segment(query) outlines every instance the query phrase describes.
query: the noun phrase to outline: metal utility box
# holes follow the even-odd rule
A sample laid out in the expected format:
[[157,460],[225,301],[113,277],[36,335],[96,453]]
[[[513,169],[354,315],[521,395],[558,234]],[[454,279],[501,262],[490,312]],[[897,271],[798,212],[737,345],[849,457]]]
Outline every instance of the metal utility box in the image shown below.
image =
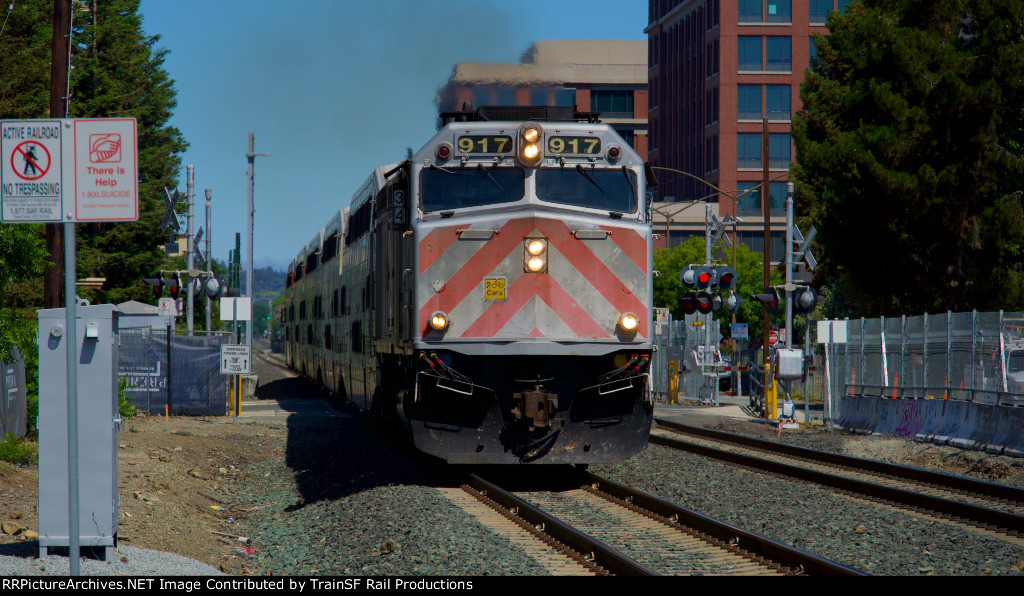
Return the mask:
[[[113,304],[76,307],[77,390],[79,546],[84,547],[106,547],[104,553],[109,561],[116,543],[119,498],[118,489],[117,446],[121,425],[118,409],[118,345],[118,310]],[[70,516],[67,377],[67,342],[73,339],[67,336],[65,309],[38,310],[39,328],[37,339],[39,350],[39,501],[38,505],[40,556],[46,556],[50,547],[70,547]]]
[[798,379],[802,377],[803,371],[803,351],[800,349],[788,349],[782,348],[777,351],[777,366],[775,375],[777,379],[788,380]]

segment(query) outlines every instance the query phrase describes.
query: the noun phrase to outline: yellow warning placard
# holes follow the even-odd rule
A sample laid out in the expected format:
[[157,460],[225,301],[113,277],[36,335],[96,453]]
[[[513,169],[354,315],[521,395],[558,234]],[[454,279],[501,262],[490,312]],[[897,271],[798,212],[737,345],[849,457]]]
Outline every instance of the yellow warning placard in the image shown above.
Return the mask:
[[507,299],[507,295],[506,291],[507,285],[507,277],[496,277],[494,278],[485,278],[484,283],[484,299],[488,301],[505,300]]

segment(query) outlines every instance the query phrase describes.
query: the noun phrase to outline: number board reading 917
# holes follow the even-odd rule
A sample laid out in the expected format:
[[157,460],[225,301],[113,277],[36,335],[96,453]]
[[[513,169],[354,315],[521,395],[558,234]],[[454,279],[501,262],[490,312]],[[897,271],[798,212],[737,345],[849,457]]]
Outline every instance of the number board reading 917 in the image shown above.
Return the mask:
[[601,153],[601,141],[599,137],[581,136],[550,136],[548,139],[548,151],[553,154],[563,155],[568,154],[573,154],[592,155]]
[[252,367],[251,350],[249,345],[241,344],[242,345],[222,344],[221,347],[220,370],[221,374],[251,374]]
[[458,150],[464,154],[504,154],[513,152],[511,136],[494,135],[470,135],[468,136],[459,136],[457,142]]

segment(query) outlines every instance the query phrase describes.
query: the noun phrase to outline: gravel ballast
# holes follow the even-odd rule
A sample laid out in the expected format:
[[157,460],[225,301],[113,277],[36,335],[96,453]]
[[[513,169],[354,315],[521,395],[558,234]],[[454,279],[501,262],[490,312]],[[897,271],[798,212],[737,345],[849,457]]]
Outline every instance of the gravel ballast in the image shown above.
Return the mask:
[[[390,435],[382,434],[368,418],[343,412],[334,417],[294,415],[279,423],[288,427],[286,437],[266,451],[277,454],[245,465],[237,482],[230,483],[231,499],[249,513],[237,518],[235,529],[253,540],[239,556],[246,575],[461,576],[523,576],[547,574],[546,569],[509,540],[489,530],[442,495],[436,487],[443,481]],[[948,523],[899,512],[809,484],[782,479],[653,445],[640,454],[615,465],[590,466],[590,471],[755,532],[783,541],[869,573],[884,575],[1020,575],[1024,570],[1024,547]],[[215,568],[171,554],[120,545],[112,562],[82,561],[82,575],[215,575]],[[68,575],[67,557],[54,555],[37,560],[38,542],[0,546],[0,575]],[[788,433],[783,440],[850,453],[848,442],[884,441],[891,461],[920,450],[919,444],[901,439],[853,436],[840,433]],[[265,398],[310,397],[307,384],[291,382],[276,369],[256,360]]]

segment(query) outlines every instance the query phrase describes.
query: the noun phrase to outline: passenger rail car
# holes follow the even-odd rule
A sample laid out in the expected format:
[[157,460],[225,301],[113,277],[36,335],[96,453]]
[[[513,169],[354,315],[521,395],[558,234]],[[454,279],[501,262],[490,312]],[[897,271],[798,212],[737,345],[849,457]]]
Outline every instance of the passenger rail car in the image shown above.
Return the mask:
[[551,107],[499,119],[484,109],[449,115],[440,131],[406,162],[378,167],[352,198],[349,213],[340,213],[295,259],[289,269],[285,326],[289,364],[360,408],[391,419],[410,432],[418,449],[455,463],[606,463],[645,449],[654,412],[647,371],[652,352],[652,232],[645,188],[654,180],[640,157],[610,126],[574,112],[559,120]]

